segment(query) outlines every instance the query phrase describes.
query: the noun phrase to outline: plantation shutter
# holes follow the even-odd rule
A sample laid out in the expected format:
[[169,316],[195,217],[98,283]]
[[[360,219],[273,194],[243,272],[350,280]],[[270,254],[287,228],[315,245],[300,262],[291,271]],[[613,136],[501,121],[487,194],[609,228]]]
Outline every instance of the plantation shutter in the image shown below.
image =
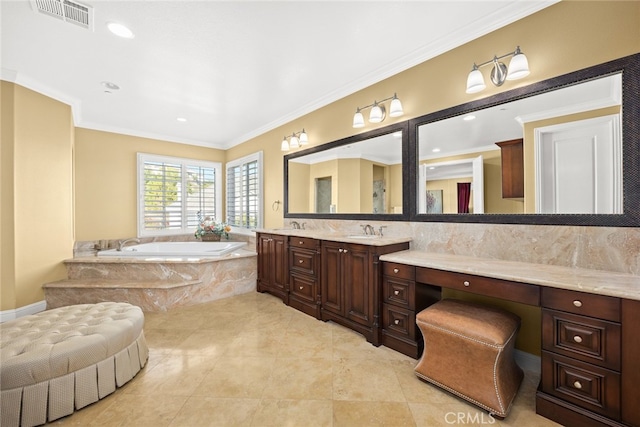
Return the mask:
[[261,226],[261,170],[261,162],[259,156],[253,155],[237,162],[231,162],[227,166],[227,187],[226,222],[233,226],[252,229]]

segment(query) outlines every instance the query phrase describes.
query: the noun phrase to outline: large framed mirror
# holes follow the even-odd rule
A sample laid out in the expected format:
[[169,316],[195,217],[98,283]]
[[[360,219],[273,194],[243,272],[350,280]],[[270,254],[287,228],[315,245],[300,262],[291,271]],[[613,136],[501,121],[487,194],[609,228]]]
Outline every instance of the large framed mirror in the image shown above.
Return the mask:
[[408,121],[378,129],[284,156],[284,203],[285,217],[339,219],[405,220],[409,219],[408,208],[409,193],[407,188],[408,164]]
[[638,98],[640,87],[640,53],[596,66],[430,114],[411,120],[409,125],[411,166],[408,180],[415,186],[410,194],[411,221],[464,222],[620,226],[640,226],[640,108]]

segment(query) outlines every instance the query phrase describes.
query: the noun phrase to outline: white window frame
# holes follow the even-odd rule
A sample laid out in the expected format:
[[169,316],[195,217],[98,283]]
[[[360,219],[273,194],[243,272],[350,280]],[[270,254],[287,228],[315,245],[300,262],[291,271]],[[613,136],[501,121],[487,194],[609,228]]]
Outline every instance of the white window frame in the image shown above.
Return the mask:
[[[258,208],[258,219],[257,228],[262,228],[264,223],[264,189],[263,182],[264,184],[263,156],[263,152],[260,151],[235,160],[227,162],[225,169],[225,185],[228,185],[228,179],[229,169],[239,166],[246,163],[250,163],[257,160],[258,166],[258,200],[257,204]],[[233,225],[233,233],[246,234],[254,234],[256,230],[243,227],[240,227]],[[225,188],[225,212],[229,205],[228,196],[228,192]]]
[[159,162],[172,163],[181,165],[182,171],[182,188],[186,188],[187,175],[185,171],[187,167],[205,167],[215,169],[215,174],[216,178],[215,183],[215,218],[221,218],[222,206],[222,195],[223,187],[222,164],[219,162],[213,162],[194,159],[176,157],[159,155],[144,153],[137,153],[137,196],[138,200],[137,209],[137,237],[177,235],[194,233],[196,228],[188,229],[187,207],[186,203],[182,203],[182,220],[183,226],[181,229],[161,230],[145,230],[144,223],[144,164],[147,162]]

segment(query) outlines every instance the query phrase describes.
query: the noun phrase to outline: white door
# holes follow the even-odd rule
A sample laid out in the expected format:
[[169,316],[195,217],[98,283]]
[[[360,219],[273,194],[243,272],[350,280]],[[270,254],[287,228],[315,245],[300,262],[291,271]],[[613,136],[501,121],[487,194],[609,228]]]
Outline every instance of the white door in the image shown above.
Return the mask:
[[620,116],[616,115],[607,116],[536,129],[535,133],[536,159],[536,213],[597,214],[622,213],[622,202]]

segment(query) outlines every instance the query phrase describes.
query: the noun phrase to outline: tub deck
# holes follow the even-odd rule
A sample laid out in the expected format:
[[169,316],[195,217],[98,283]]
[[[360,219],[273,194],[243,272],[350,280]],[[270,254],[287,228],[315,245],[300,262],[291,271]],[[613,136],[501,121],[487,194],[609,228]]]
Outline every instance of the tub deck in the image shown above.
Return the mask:
[[146,312],[166,311],[176,307],[192,305],[256,291],[257,273],[257,254],[251,251],[241,250],[218,258],[166,258],[152,257],[148,258],[84,257],[73,258],[65,261],[69,279],[43,284],[47,309],[76,304],[83,304],[109,301],[124,302],[139,306]]

